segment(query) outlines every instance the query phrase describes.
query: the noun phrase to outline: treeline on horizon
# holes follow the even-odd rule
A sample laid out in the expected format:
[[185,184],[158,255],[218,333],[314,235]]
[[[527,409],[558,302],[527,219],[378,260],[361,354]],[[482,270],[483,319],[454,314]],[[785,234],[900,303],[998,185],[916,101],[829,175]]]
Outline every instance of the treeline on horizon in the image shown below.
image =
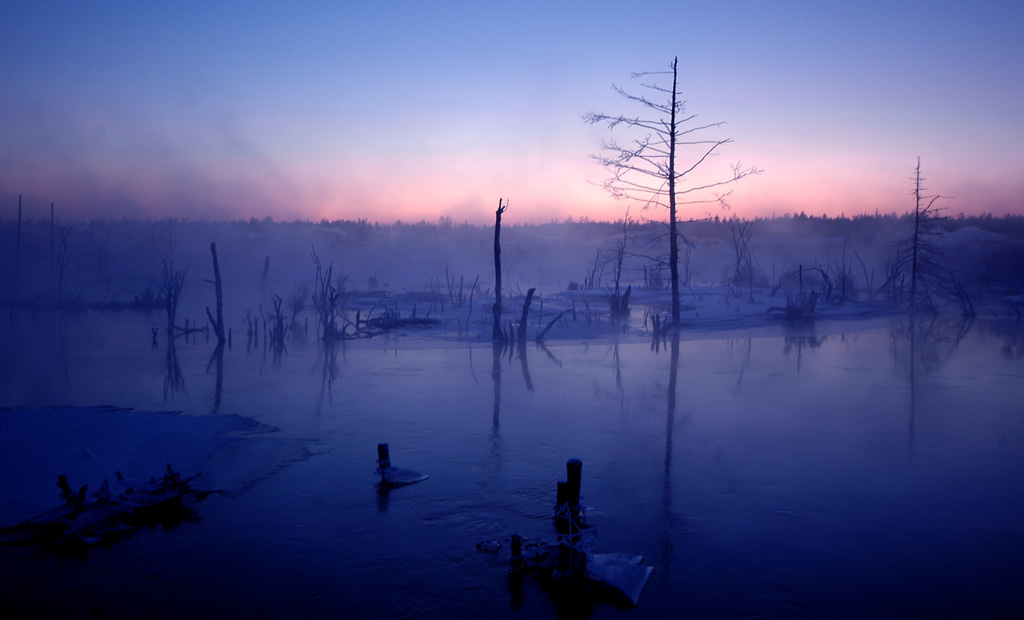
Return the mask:
[[[162,224],[226,226],[256,230],[269,226],[317,227],[343,230],[360,237],[371,231],[412,228],[449,230],[454,229],[478,230],[492,228],[492,224],[457,223],[445,215],[433,221],[422,219],[417,222],[397,220],[391,223],[372,222],[364,218],[352,219],[322,219],[318,221],[300,219],[276,221],[270,216],[259,218],[214,220],[170,217],[160,218],[106,218],[72,219],[58,213],[54,216],[57,222],[66,225],[102,226],[115,224],[128,225],[135,224],[151,226]],[[766,225],[768,231],[783,223],[794,234],[844,234],[860,228],[886,228],[885,224],[910,223],[913,213],[879,213],[848,216],[809,215],[802,213],[742,218],[734,215],[727,217],[718,216],[695,219],[680,219],[683,235],[716,236],[715,231],[727,231],[730,224],[748,222],[758,225]],[[988,213],[969,215],[962,212],[954,216],[944,216],[933,219],[939,227],[950,232],[969,226],[1003,234],[1012,239],[1024,239],[1024,214],[995,215]],[[514,217],[508,217],[501,223],[505,229],[545,229],[566,227],[621,234],[626,223],[623,219],[612,221],[570,217],[546,222],[516,222]],[[632,218],[628,223],[629,230],[635,232],[666,226],[664,221]],[[50,216],[35,218],[23,218],[21,226],[50,226],[53,222]],[[0,227],[17,226],[17,218],[0,220]]]

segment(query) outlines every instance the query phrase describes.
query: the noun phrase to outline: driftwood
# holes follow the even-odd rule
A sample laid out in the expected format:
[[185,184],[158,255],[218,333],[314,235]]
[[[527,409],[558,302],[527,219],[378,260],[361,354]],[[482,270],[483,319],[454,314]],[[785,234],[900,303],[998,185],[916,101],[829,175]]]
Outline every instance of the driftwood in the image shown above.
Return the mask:
[[11,546],[39,545],[50,547],[58,547],[70,544],[94,544],[133,530],[143,525],[181,520],[188,512],[183,500],[204,498],[210,492],[193,489],[192,483],[198,476],[184,478],[169,465],[164,476],[144,482],[133,482],[125,479],[119,471],[113,486],[107,481],[95,492],[89,493],[85,484],[76,491],[72,489],[65,474],[59,476],[57,485],[61,492],[62,504],[15,526],[0,529],[0,544]]
[[[339,331],[335,337],[337,339],[347,339],[368,338],[384,334],[394,329],[413,327],[420,327],[425,328],[440,324],[441,320],[429,317],[416,317],[414,308],[413,316],[404,318],[400,314],[397,309],[387,309],[376,317],[362,319],[358,311],[356,315],[356,319],[354,323],[343,317],[347,324],[345,329]],[[347,331],[348,326],[353,328],[352,332]]]

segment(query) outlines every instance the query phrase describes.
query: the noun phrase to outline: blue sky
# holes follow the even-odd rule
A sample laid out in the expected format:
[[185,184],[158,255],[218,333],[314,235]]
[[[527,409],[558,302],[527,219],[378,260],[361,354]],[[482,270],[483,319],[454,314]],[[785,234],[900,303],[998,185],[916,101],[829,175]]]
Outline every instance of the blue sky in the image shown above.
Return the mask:
[[1017,2],[675,2],[639,3],[343,2],[4,2],[0,9],[5,35],[0,40],[0,217],[11,217],[21,193],[29,213],[48,214],[50,201],[67,217],[146,217],[415,220],[490,221],[499,196],[513,201],[508,217],[530,222],[577,217],[614,220],[626,210],[597,186],[607,174],[588,158],[611,133],[580,120],[586,111],[637,113],[611,91],[613,82],[632,89],[631,72],[664,70],[676,55],[688,111],[704,122],[721,121],[734,143],[704,168],[716,173],[739,160],[765,170],[735,187],[730,214],[903,212],[909,208],[909,178],[919,155],[930,191],[951,197],[942,203],[950,212],[1024,212],[1024,127],[1019,114],[1024,95],[1024,4]]

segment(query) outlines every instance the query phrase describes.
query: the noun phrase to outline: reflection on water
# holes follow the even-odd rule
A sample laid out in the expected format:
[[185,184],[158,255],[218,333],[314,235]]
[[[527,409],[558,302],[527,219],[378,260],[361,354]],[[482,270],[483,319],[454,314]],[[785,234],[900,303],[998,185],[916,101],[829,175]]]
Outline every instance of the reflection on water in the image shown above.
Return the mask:
[[974,321],[974,317],[955,317],[913,314],[907,317],[894,321],[891,331],[893,357],[897,373],[906,377],[909,396],[908,436],[907,442],[909,458],[914,457],[915,425],[918,414],[918,385],[921,378],[937,371],[953,356],[962,341],[969,333]]
[[680,337],[678,332],[673,332],[670,336],[670,352],[665,438],[661,510],[659,528],[660,558],[660,567],[663,579],[671,579],[672,574],[670,568],[674,560],[675,545],[673,541],[675,518],[673,510],[672,483],[672,451],[675,421],[680,350]]
[[491,424],[492,434],[495,439],[499,437],[500,433],[501,386],[501,364],[506,344],[503,342],[494,342],[492,345],[492,364],[491,375],[493,388],[492,426]]
[[[1024,570],[1024,420],[1018,404],[1024,389],[1024,330],[1016,323],[901,318],[882,321],[772,328],[720,335],[662,334],[650,341],[533,345],[426,341],[413,335],[346,343],[296,339],[276,358],[264,339],[233,351],[193,339],[150,347],[152,319],[137,315],[89,314],[58,330],[46,317],[13,317],[1,355],[0,407],[73,404],[162,409],[166,398],[190,415],[240,414],[316,446],[315,455],[276,472],[249,491],[229,498],[213,496],[199,506],[201,520],[165,536],[155,531],[65,565],[15,550],[0,548],[0,599],[17,600],[36,615],[73,616],[72,600],[123,617],[130,610],[172,616],[525,617],[615,614],[609,605],[553,599],[530,580],[510,590],[504,563],[512,531],[536,541],[554,539],[550,518],[555,482],[569,456],[586,462],[582,496],[600,530],[597,551],[643,554],[656,571],[641,600],[638,617],[997,617],[1024,607],[1018,586]],[[376,488],[372,452],[379,442],[389,442],[396,459],[431,476],[423,483],[391,490]],[[475,543],[494,539],[506,543],[499,553],[481,553]],[[160,593],[171,591],[188,593],[172,602]],[[257,456],[225,462],[257,465]]]
[[163,401],[172,400],[175,396],[179,394],[187,396],[184,377],[180,367],[179,360],[175,343],[175,337],[169,333],[168,338],[166,356],[166,372],[163,387]]
[[223,389],[223,364],[224,350],[225,346],[223,342],[219,342],[216,346],[207,364],[206,371],[208,375],[210,371],[211,366],[214,366],[216,375],[215,384],[214,400],[211,413],[215,414],[219,412],[220,408]]
[[796,367],[798,373],[801,369],[804,351],[809,350],[819,349],[828,337],[826,336],[786,336],[784,340],[784,346],[783,353],[788,357],[795,353],[796,359]]

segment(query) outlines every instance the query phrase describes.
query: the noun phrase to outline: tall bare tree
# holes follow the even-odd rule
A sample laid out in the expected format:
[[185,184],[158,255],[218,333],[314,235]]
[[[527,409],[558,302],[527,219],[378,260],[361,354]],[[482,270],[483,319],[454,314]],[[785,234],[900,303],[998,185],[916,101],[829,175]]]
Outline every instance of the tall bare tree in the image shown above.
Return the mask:
[[911,234],[897,244],[895,261],[889,266],[888,280],[885,286],[889,291],[889,300],[902,305],[913,311],[921,310],[936,311],[933,294],[942,290],[947,280],[953,280],[952,274],[943,264],[942,253],[936,242],[943,232],[938,224],[942,219],[934,205],[941,195],[926,196],[919,157],[911,180],[913,184],[914,208],[912,215],[913,228]]
[[[678,208],[715,202],[727,207],[726,199],[731,192],[719,193],[719,190],[761,170],[754,167],[745,167],[739,162],[731,166],[731,173],[720,177],[691,180],[688,176],[732,140],[728,138],[705,137],[708,131],[723,126],[723,122],[705,124],[693,123],[696,114],[687,115],[678,82],[678,58],[674,58],[669,71],[636,73],[632,74],[642,90],[651,96],[632,94],[618,86],[612,86],[616,93],[643,110],[644,116],[611,115],[591,112],[582,117],[587,124],[606,124],[610,131],[621,125],[635,135],[627,144],[621,145],[613,140],[601,142],[601,153],[591,157],[612,173],[603,185],[614,197],[639,202],[644,208],[659,207],[668,209],[669,259],[672,293],[672,323],[678,325],[680,321],[680,305]],[[671,75],[671,88],[656,82]],[[653,76],[654,82],[644,81]]]

